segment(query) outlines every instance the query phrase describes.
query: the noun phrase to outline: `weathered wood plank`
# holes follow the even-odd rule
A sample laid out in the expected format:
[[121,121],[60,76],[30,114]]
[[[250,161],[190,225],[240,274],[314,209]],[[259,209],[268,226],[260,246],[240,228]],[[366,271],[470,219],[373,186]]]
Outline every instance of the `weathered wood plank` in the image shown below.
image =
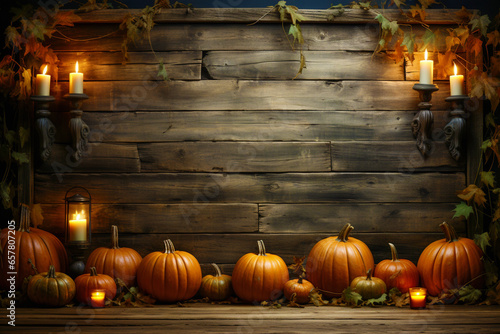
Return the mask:
[[[248,252],[257,252],[257,240],[264,240],[268,252],[282,257],[286,263],[292,263],[294,256],[307,256],[315,243],[324,238],[336,235],[343,224],[339,224],[337,230],[330,233],[324,233],[306,234],[302,233],[284,234],[264,233],[226,234],[134,234],[120,234],[120,247],[130,247],[136,250],[143,256],[155,251],[161,251],[163,247],[163,240],[172,239],[176,249],[189,252],[195,256],[200,263],[236,263],[239,258]],[[355,229],[350,235],[366,243],[374,255],[375,263],[390,257],[389,242],[396,243],[400,257],[412,260],[416,263],[420,254],[427,245],[436,240],[443,238],[443,233],[355,233]],[[107,234],[92,234],[92,249],[102,246],[109,246],[109,233]]]
[[[351,203],[347,204],[259,204],[259,231],[266,233],[318,233],[335,231],[344,224],[349,223],[353,225],[356,232],[378,232],[382,230],[387,233],[408,232],[437,232],[439,229],[438,225],[444,221],[451,221],[453,215],[452,211],[455,207],[455,203],[426,203],[378,204],[364,203],[358,204]],[[459,233],[464,234],[466,230],[465,220],[453,219],[452,224]]]
[[[202,203],[198,204],[92,204],[92,233],[108,233],[113,225],[117,225],[120,233],[235,233],[258,232],[258,213],[257,204],[217,204]],[[58,204],[42,204],[44,220],[43,225],[38,227],[59,235],[64,235],[64,205]]]
[[[84,92],[91,97],[84,104],[84,111],[103,111],[192,110],[322,110],[326,111],[339,110],[376,110],[380,111],[389,110],[415,110],[418,103],[418,94],[412,88],[415,82],[386,81],[273,81],[220,80],[174,81],[156,81],[86,82]],[[442,84],[438,92],[433,94],[433,110],[446,110],[450,106],[444,99],[450,95],[449,84]],[[58,96],[68,91],[67,83],[60,83]],[[56,110],[67,111],[59,106]]]
[[160,172],[164,171],[171,172],[177,171],[188,172],[308,172],[331,171],[329,143],[279,142],[182,142],[178,143],[162,143],[138,144],[142,172]]
[[102,143],[98,142],[89,144],[80,161],[74,163],[71,159],[71,155],[73,151],[70,144],[56,144],[53,146],[52,153],[49,160],[39,166],[36,171],[39,173],[60,173],[83,172],[140,172],[140,164],[139,155],[137,149],[137,145],[133,144],[118,144]]
[[[325,80],[404,80],[404,72],[402,64],[398,64],[381,54],[375,55],[371,52],[321,51],[304,51],[307,66],[296,79]],[[254,79],[258,80],[275,79],[292,79],[296,76],[300,63],[300,56],[298,52],[286,51],[249,51],[245,52],[231,51],[211,51],[203,59],[203,65],[207,68],[208,72],[213,79]]]
[[[374,111],[214,111],[193,112],[127,112],[115,113],[85,112],[83,118],[92,130],[91,141],[124,142],[204,141],[341,141],[346,140],[375,141],[413,141],[411,123],[416,111],[396,111],[390,112]],[[449,120],[447,111],[433,111],[435,121],[434,126],[435,130],[443,129]],[[59,142],[69,142],[68,127],[60,126],[56,135]]]
[[405,141],[401,142],[389,141],[380,142],[378,141],[337,141],[332,143],[332,171],[365,171],[369,172],[380,171],[387,171],[410,172],[428,170],[452,171],[465,170],[464,158],[459,162],[455,161],[451,156],[444,142],[433,142],[431,154],[424,158],[416,146],[415,141]]
[[97,81],[123,81],[152,80],[164,80],[157,76],[159,63],[163,62],[167,70],[170,79],[181,80],[201,80],[201,65],[202,51],[178,51],[176,52],[129,52],[127,61],[123,64],[124,61],[122,52],[58,52],[57,55],[60,61],[58,65],[59,69],[59,80],[64,81],[69,80],[69,73],[74,72],[75,68],[75,62],[78,61],[79,65],[79,71],[84,73],[84,80]]
[[[262,23],[281,23],[280,18],[277,12],[272,12],[268,14],[270,8],[197,8],[191,9],[179,8],[177,9],[160,9],[162,11],[153,18],[156,23],[220,23],[237,22],[246,24],[258,21]],[[299,9],[299,11],[305,18],[304,23],[352,24],[375,23],[375,17],[379,12],[375,9],[368,10],[344,8],[341,16],[338,10],[332,9]],[[137,9],[112,9],[110,10],[104,10],[94,11],[90,13],[77,13],[80,18],[77,23],[121,23],[124,17],[128,14],[137,15],[141,11]],[[426,9],[426,18],[425,23],[430,24],[451,24],[458,23],[457,9]],[[407,24],[417,24],[419,23],[407,15],[402,15],[400,11],[395,9],[384,9],[384,14],[389,20]]]
[[215,173],[160,173],[118,174],[114,173],[86,174],[68,173],[64,178],[64,183],[59,182],[57,175],[39,174],[35,175],[36,189],[36,203],[62,203],[62,194],[72,186],[84,184],[93,196],[94,203],[132,203],[141,204],[156,203],[189,202],[193,204],[212,202],[241,203],[269,203],[346,202],[456,202],[455,192],[464,188],[465,178],[463,173],[446,174],[436,173],[416,173],[412,174],[394,173],[295,173],[237,174]]

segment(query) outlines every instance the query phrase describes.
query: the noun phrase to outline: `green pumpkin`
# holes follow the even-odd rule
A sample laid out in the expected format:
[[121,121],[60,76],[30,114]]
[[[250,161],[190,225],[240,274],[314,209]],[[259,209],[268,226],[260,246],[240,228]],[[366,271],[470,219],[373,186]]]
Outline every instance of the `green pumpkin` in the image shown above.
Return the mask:
[[54,307],[60,307],[69,304],[75,296],[76,290],[75,284],[72,278],[65,274],[60,272],[55,272],[54,266],[50,265],[49,267],[49,271],[44,273],[38,274],[32,277],[29,282],[27,291],[28,297],[32,302],[40,305]]
[[353,280],[350,286],[352,290],[360,294],[364,300],[381,297],[387,290],[385,282],[381,279],[376,277],[372,277],[371,269],[368,269],[367,276],[363,276],[357,277]]

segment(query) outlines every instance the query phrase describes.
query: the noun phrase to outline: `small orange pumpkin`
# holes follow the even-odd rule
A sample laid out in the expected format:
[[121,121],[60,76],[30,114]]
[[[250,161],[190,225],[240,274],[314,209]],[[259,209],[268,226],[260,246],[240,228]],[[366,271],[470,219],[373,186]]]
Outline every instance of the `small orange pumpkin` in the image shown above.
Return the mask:
[[231,276],[222,274],[219,267],[214,263],[210,264],[213,266],[216,272],[215,276],[207,275],[203,277],[199,292],[202,297],[207,297],[211,300],[220,301],[228,299],[233,293]]
[[389,290],[395,287],[399,289],[403,293],[408,292],[409,288],[419,286],[419,275],[418,270],[414,263],[409,260],[403,259],[399,259],[396,248],[391,242],[389,244],[391,250],[392,260],[383,260],[375,266],[374,276],[382,279],[386,283],[388,291]]
[[101,290],[105,290],[105,297],[109,299],[113,299],[116,295],[117,289],[115,282],[110,276],[103,274],[97,274],[95,267],[92,267],[89,274],[83,274],[79,276],[75,279],[76,291],[76,299],[81,303],[90,304],[90,298],[92,290],[100,289]]
[[310,299],[310,293],[314,288],[313,284],[306,280],[301,277],[297,279],[289,280],[284,287],[284,295],[288,300],[292,300],[292,296],[295,292],[295,301],[300,304],[305,304],[309,303]]

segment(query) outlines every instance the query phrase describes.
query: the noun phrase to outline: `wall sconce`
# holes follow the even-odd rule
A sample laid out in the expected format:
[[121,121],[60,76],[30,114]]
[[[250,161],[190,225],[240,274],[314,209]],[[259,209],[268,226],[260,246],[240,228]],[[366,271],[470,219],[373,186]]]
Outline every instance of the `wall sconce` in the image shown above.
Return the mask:
[[83,100],[90,98],[86,94],[82,93],[71,93],[65,95],[64,98],[70,101],[72,106],[72,110],[70,110],[71,117],[69,125],[70,125],[71,136],[72,138],[72,146],[73,152],[71,156],[71,161],[76,162],[80,160],[83,154],[87,149],[88,142],[88,138],[90,130],[87,124],[83,121],[81,117],[83,113],[82,108]]
[[445,100],[452,103],[452,110],[449,114],[452,118],[450,122],[446,125],[444,129],[445,136],[445,142],[452,157],[454,160],[458,161],[462,155],[463,146],[466,130],[466,120],[467,114],[464,110],[464,103],[469,97],[465,95],[453,95],[446,98]]
[[52,147],[55,140],[56,129],[54,125],[49,118],[51,114],[49,110],[49,104],[55,100],[54,96],[46,95],[33,95],[30,99],[34,102],[35,106],[35,113],[36,117],[35,126],[36,132],[39,138],[38,143],[38,156],[43,163],[48,160],[52,151]]
[[[83,273],[85,267],[84,258],[84,253],[91,243],[91,196],[87,189],[77,186],[78,187],[73,187],[66,192],[65,199],[65,237],[66,244],[70,251],[71,262],[69,270],[70,277],[76,277]],[[82,195],[77,193],[71,196],[67,196],[76,189],[84,190],[87,193],[88,197]]]
[[428,156],[432,148],[432,128],[434,120],[433,114],[430,110],[432,105],[430,102],[432,98],[432,93],[439,90],[436,84],[424,84],[418,83],[413,86],[413,89],[419,92],[420,103],[418,104],[418,108],[420,109],[414,117],[411,123],[413,135],[416,139],[416,145],[419,150],[424,156]]

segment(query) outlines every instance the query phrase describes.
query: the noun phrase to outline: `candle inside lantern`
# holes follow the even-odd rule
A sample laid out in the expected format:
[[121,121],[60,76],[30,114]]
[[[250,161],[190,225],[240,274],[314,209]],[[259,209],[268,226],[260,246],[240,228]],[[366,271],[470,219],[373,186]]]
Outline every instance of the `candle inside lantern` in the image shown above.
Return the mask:
[[421,60],[420,63],[420,84],[433,84],[433,60],[427,60],[428,56],[428,53],[426,48],[425,53],[425,60]]
[[73,219],[69,220],[69,242],[80,241],[87,241],[87,220],[84,212],[82,209],[81,213],[76,212],[73,216]]
[[463,88],[464,76],[462,75],[457,75],[457,67],[455,63],[454,65],[454,75],[450,76],[450,85],[451,95],[463,95]]
[[69,84],[69,90],[70,94],[83,94],[83,73],[79,73],[78,61],[77,60],[75,67],[75,71],[74,73],[70,73]]
[[36,95],[43,96],[49,96],[50,94],[50,84],[51,76],[46,74],[48,66],[47,64],[44,69],[42,74],[37,74],[36,79]]
[[91,293],[91,307],[96,308],[101,308],[105,306],[105,290],[93,290]]
[[410,299],[410,308],[415,309],[422,309],[426,307],[426,303],[427,291],[425,288],[415,287],[409,289]]

